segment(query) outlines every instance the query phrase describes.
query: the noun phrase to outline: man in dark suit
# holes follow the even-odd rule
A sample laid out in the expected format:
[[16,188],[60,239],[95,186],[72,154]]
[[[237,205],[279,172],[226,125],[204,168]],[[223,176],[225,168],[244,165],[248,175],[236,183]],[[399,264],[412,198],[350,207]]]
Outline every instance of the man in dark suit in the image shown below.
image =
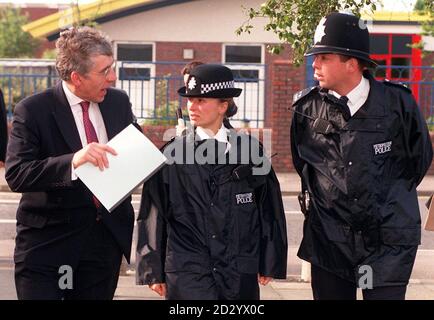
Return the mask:
[[116,288],[123,253],[129,262],[133,227],[134,215],[130,197],[109,214],[75,175],[74,170],[88,161],[103,170],[108,167],[107,152],[116,155],[116,151],[106,145],[107,141],[134,121],[128,96],[124,93],[111,87],[116,79],[112,49],[109,40],[98,31],[86,27],[71,29],[62,33],[56,43],[57,51],[56,67],[62,81],[55,87],[29,97],[18,103],[15,109],[6,162],[6,180],[13,191],[23,193],[17,212],[17,232],[14,258],[15,264],[15,281],[18,299],[112,299]]
[[2,90],[0,88],[0,168],[4,167],[5,157],[8,138],[7,117],[7,112],[5,104]]

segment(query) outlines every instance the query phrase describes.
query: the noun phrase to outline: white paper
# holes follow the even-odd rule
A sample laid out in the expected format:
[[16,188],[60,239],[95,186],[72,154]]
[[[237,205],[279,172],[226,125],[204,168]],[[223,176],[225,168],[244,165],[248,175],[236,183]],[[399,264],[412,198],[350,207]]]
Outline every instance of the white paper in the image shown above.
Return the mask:
[[134,189],[154,174],[165,162],[166,158],[154,144],[132,124],[126,128],[110,140],[107,144],[117,152],[117,156],[107,153],[110,168],[106,168],[102,171],[91,163],[87,163],[77,168],[75,172],[80,179],[107,210],[111,212],[127,197],[132,193]]

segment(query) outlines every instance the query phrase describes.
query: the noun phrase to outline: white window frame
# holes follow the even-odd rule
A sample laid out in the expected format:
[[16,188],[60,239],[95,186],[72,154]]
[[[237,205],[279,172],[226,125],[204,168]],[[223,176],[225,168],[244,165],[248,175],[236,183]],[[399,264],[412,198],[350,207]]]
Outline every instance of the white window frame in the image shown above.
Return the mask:
[[[224,43],[222,50],[222,62],[231,69],[240,70],[257,70],[259,82],[258,81],[259,96],[258,107],[259,111],[255,111],[255,115],[252,115],[253,120],[248,125],[250,127],[257,127],[261,128],[264,126],[265,118],[265,70],[264,62],[265,60],[265,45],[256,43]],[[242,63],[238,64],[233,62],[226,62],[226,46],[250,46],[261,47],[261,59],[260,63]],[[238,107],[238,113],[232,118],[231,123],[236,127],[243,127],[247,125],[244,121],[244,103],[241,103],[240,99],[244,99],[246,93],[244,89],[239,98],[234,99]],[[246,110],[246,118],[253,111]],[[263,120],[254,120],[257,118],[261,119]]]
[[[114,41],[115,54],[115,58],[117,62],[116,68],[116,72],[118,80],[116,82],[116,87],[126,91],[130,98],[134,115],[138,118],[149,118],[153,116],[155,105],[155,81],[156,67],[155,63],[156,53],[156,46],[155,42],[118,41]],[[122,44],[145,45],[152,45],[152,62],[126,62],[124,63],[118,59],[118,45],[124,45]],[[121,67],[128,68],[150,68],[150,81],[127,81],[126,86],[119,78],[119,70]],[[147,89],[143,87],[147,85]]]

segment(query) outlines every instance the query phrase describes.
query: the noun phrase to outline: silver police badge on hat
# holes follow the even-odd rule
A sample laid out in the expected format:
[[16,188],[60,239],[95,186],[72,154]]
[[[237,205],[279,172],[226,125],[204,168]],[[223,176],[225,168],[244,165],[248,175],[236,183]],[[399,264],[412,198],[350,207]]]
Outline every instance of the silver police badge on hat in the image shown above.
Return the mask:
[[196,80],[195,77],[191,77],[188,83],[188,86],[189,90],[193,90],[196,86],[197,82],[196,84]]
[[325,37],[325,27],[326,17],[323,17],[318,25],[314,35],[314,44],[319,43],[320,43],[324,35]]

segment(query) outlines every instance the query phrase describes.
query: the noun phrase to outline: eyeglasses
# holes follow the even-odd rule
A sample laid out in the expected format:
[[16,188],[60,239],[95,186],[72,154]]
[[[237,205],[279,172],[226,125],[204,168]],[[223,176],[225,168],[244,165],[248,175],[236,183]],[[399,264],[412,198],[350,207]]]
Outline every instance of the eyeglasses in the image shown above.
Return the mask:
[[109,74],[111,70],[116,70],[116,61],[112,61],[114,62],[109,66],[105,68],[101,71],[97,72],[98,71],[91,71],[88,73],[95,73],[106,78]]

